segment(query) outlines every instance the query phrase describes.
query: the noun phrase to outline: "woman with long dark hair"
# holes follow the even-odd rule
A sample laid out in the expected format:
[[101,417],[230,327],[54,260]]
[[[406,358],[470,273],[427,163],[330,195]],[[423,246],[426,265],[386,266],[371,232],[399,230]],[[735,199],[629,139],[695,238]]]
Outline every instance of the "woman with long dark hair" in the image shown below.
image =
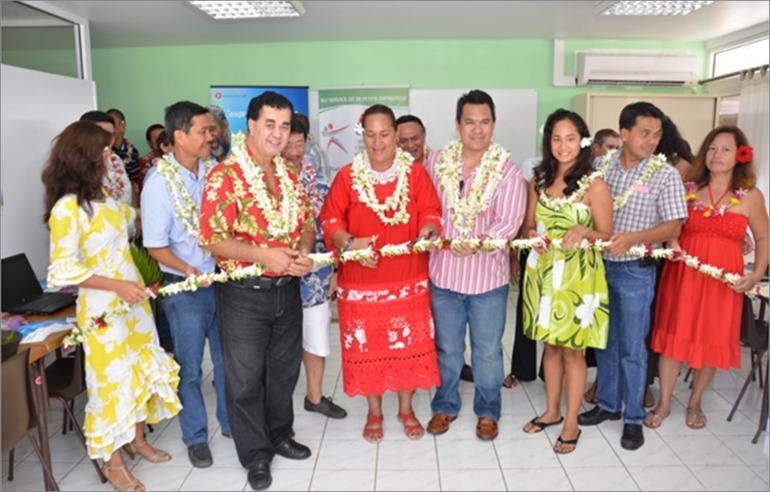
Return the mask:
[[[740,331],[744,292],[751,290],[762,277],[768,264],[768,218],[763,195],[756,187],[752,151],[745,134],[736,126],[723,126],[710,131],[695,158],[690,182],[685,185],[687,191],[688,217],[679,238],[669,246],[698,258],[701,264],[708,264],[739,276],[734,285],[725,284],[706,276],[682,262],[668,261],[664,267],[655,309],[651,348],[659,354],[660,400],[655,409],[649,412],[643,424],[650,428],[658,428],[671,411],[672,395],[683,361],[695,370],[690,397],[686,409],[685,423],[689,428],[700,429],[706,426],[707,420],[702,407],[702,398],[717,369],[741,368]],[[757,244],[754,271],[745,275],[742,244],[748,226]]]
[[[543,159],[537,168],[530,186],[527,212],[521,235],[532,238],[546,234],[552,246],[534,248],[529,254],[525,273],[523,318],[525,335],[534,340],[544,342],[544,369],[547,403],[546,411],[526,424],[523,429],[527,433],[541,432],[547,426],[565,423],[553,450],[561,454],[575,451],[580,433],[577,420],[587,376],[587,369],[583,353],[586,347],[605,348],[609,326],[608,292],[601,253],[587,246],[584,240],[608,240],[612,230],[612,199],[606,183],[592,169],[590,132],[582,118],[574,112],[560,109],[549,115],[544,127],[542,150]],[[563,382],[566,387],[567,413],[562,417],[560,405]],[[562,242],[558,248],[554,241]]]
[[88,399],[84,424],[89,458],[105,460],[102,470],[116,490],[143,491],[144,487],[125,466],[121,448],[133,459],[137,453],[152,463],[171,460],[170,454],[157,449],[145,440],[144,427],[146,422],[154,423],[173,417],[181,408],[177,393],[179,365],[159,347],[154,321],[147,299],[150,293],[143,283],[130,255],[127,230],[134,218],[135,210],[106,196],[101,185],[111,151],[112,135],[91,122],[81,121],[71,124],[56,138],[42,176],[45,189],[45,218],[50,230],[50,263],[47,283],[53,287],[78,285],[77,324],[86,331],[84,343]]

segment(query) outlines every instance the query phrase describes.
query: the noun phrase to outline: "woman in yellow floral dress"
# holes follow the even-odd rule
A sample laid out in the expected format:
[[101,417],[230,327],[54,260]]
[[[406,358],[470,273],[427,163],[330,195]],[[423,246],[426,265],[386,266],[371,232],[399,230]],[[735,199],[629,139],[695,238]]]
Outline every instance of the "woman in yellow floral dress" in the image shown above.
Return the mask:
[[[587,346],[602,349],[606,347],[609,324],[608,292],[601,252],[581,247],[583,240],[608,240],[612,230],[612,199],[607,184],[592,170],[590,133],[583,119],[574,112],[560,109],[550,115],[545,124],[543,136],[543,158],[530,185],[528,209],[521,232],[524,237],[538,237],[546,233],[552,244],[546,248],[534,248],[527,259],[523,295],[523,332],[528,338],[545,343],[543,361],[547,403],[546,411],[526,424],[523,430],[528,433],[541,432],[545,427],[565,422],[553,450],[562,454],[572,452],[576,447],[580,433],[577,418],[586,384],[587,370],[583,351]],[[562,416],[560,406],[563,381],[567,406],[566,416]],[[560,246],[552,242],[561,241]]]
[[118,490],[144,491],[144,486],[125,468],[121,447],[133,459],[138,454],[152,462],[168,461],[172,456],[155,448],[144,439],[145,422],[154,423],[175,416],[181,407],[176,391],[179,367],[159,346],[155,326],[147,299],[150,293],[142,283],[129,251],[127,229],[135,214],[135,210],[104,195],[101,184],[110,152],[111,134],[90,122],[75,122],[68,126],[56,139],[42,177],[46,190],[45,203],[51,236],[48,284],[54,286],[78,285],[77,317],[79,326],[95,326],[93,319],[124,305],[129,305],[128,313],[109,317],[104,325],[86,336],[84,342],[88,401],[86,406],[85,429],[89,458],[104,460],[103,472]]

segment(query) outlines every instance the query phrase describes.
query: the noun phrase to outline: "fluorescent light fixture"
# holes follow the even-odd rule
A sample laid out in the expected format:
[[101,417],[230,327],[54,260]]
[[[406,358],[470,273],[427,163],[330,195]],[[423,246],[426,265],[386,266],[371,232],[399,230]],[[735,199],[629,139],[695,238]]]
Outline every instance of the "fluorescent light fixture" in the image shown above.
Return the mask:
[[305,13],[305,9],[302,1],[275,0],[277,1],[190,1],[190,3],[216,19],[266,18],[281,17],[302,17]]
[[602,15],[652,16],[668,16],[677,15],[681,16],[686,15],[700,8],[713,3],[713,1],[597,1],[595,4],[595,13]]

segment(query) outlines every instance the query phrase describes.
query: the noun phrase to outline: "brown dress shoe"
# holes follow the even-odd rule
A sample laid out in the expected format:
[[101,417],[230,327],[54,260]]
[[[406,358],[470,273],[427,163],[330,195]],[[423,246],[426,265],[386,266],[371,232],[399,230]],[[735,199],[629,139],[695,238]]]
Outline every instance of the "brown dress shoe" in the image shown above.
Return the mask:
[[458,416],[451,416],[447,414],[443,413],[435,413],[432,417],[427,426],[427,431],[432,434],[442,434],[448,431],[450,423],[455,420]]
[[488,440],[495,439],[498,435],[499,432],[497,420],[492,418],[484,417],[479,417],[476,429],[476,433],[477,437],[483,440]]

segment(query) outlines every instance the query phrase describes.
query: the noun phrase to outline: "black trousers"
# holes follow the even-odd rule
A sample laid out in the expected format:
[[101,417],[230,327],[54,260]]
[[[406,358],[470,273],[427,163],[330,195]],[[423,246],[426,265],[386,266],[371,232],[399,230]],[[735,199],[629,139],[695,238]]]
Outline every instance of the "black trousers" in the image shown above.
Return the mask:
[[239,460],[243,467],[251,470],[257,462],[270,462],[275,454],[275,447],[293,437],[293,395],[300,371],[302,355],[302,306],[298,279],[280,287],[261,289],[230,282],[216,284],[216,304],[225,371],[225,386],[228,415]]
[[[536,351],[537,345],[535,341],[530,339],[523,334],[523,300],[524,276],[526,265],[526,259],[530,250],[519,250],[519,254],[518,259],[520,267],[519,284],[519,293],[516,306],[516,322],[514,338],[512,350],[511,369],[510,374],[522,381],[532,381],[536,379],[536,366],[537,356]],[[539,373],[541,380],[544,380],[542,361],[541,362]]]

